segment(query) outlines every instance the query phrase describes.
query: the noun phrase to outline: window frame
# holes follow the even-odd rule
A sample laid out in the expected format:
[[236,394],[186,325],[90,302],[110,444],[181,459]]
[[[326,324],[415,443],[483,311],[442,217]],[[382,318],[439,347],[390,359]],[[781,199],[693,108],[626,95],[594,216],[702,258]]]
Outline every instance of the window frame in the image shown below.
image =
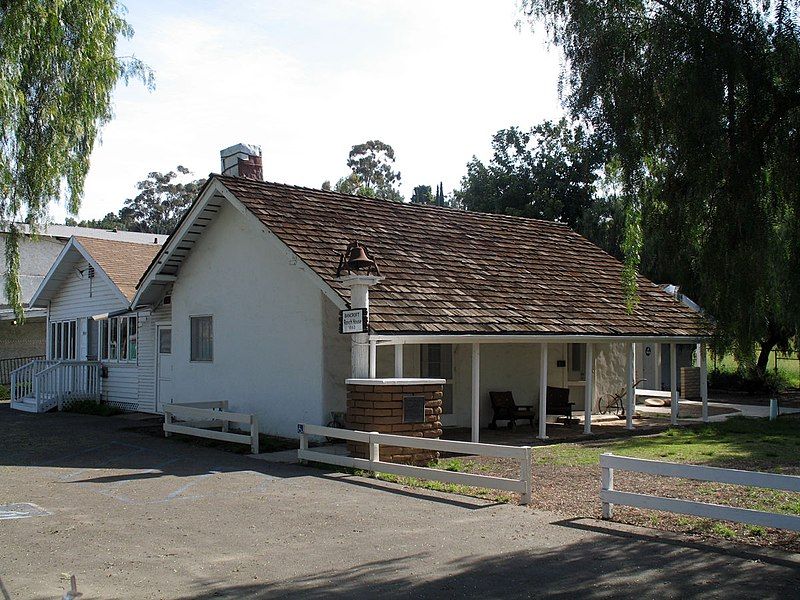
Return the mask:
[[[100,350],[98,359],[102,362],[122,364],[138,364],[138,343],[139,331],[138,314],[126,314],[107,318],[99,321],[98,333]],[[134,331],[133,336],[130,331]]]
[[78,338],[77,331],[77,319],[66,319],[50,321],[49,337],[50,336],[49,352],[48,356],[49,360],[76,360],[78,350],[77,343]]
[[[214,359],[214,323],[212,314],[197,314],[189,316],[189,357],[190,363],[213,363]],[[208,319],[210,324],[209,333],[209,342],[210,354],[209,358],[197,358],[194,353],[195,345],[193,337],[193,323],[195,319]]]

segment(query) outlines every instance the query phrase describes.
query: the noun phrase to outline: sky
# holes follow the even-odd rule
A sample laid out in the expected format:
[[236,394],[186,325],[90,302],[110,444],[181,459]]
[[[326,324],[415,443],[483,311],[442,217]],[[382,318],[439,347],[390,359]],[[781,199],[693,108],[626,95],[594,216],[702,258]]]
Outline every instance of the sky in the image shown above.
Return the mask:
[[[346,159],[351,146],[375,138],[392,145],[402,177],[401,194],[409,198],[415,185],[443,183],[446,193],[458,186],[471,156],[489,159],[491,136],[499,129],[513,125],[529,127],[545,119],[557,119],[562,115],[557,91],[559,55],[546,47],[544,33],[514,27],[518,17],[517,0],[322,0],[216,1],[126,0],[127,19],[136,32],[132,40],[120,44],[119,55],[136,55],[155,71],[156,89],[148,92],[141,83],[120,84],[114,95],[115,118],[105,127],[92,156],[80,218],[98,218],[121,207],[125,199],[135,196],[135,184],[152,171],[169,171],[182,164],[200,178],[219,170],[219,150],[240,142],[262,146],[265,180],[315,187],[348,174]],[[63,221],[65,210],[58,206],[50,213],[55,222]]]

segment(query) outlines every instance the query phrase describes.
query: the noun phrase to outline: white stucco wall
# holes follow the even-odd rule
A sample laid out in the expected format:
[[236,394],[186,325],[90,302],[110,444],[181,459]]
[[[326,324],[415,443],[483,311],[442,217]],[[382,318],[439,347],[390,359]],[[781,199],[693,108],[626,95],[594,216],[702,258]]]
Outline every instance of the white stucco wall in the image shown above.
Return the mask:
[[19,325],[10,320],[0,320],[0,359],[37,356],[44,356],[46,344],[45,339],[46,325],[43,319],[39,318],[35,320],[26,320],[24,324]]
[[[226,203],[215,220],[206,230],[182,267],[172,292],[173,383],[176,402],[228,399],[232,410],[256,413],[262,432],[295,437],[297,422],[326,423],[329,418],[327,411],[337,401],[344,407],[344,398],[336,396],[335,380],[345,378],[334,374],[342,365],[323,363],[323,311],[328,329],[332,319],[329,308],[324,312],[320,289],[285,255],[276,242],[270,240],[259,228],[253,217]],[[191,315],[213,315],[213,362],[190,362],[190,319]]]
[[[20,240],[20,281],[22,289],[22,304],[27,304],[65,245],[65,241],[46,236],[41,236],[34,240],[30,237],[26,236]],[[8,301],[5,295],[5,268],[0,270],[0,306],[7,305]],[[4,256],[6,240],[8,234],[0,232],[0,256]]]

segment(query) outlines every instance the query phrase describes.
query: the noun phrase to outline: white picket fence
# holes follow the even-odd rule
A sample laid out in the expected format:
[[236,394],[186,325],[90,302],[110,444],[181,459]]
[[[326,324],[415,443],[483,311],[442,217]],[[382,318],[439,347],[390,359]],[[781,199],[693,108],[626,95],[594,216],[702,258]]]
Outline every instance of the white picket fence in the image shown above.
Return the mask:
[[748,509],[620,491],[614,489],[614,469],[710,482],[723,483],[794,492],[800,492],[800,476],[787,475],[694,465],[690,465],[626,457],[605,453],[600,458],[602,473],[601,499],[603,518],[612,519],[614,504],[648,509],[659,510],[695,516],[761,526],[800,531],[800,516],[772,513]]
[[[257,454],[259,450],[259,442],[257,418],[254,414],[238,413],[228,411],[228,401],[209,401],[207,402],[177,403],[164,405],[164,426],[165,438],[174,433],[238,443],[250,444],[252,454]],[[233,433],[229,431],[230,423],[246,424],[250,434]],[[207,428],[221,426],[221,431]],[[180,419],[181,423],[176,423],[176,419]]]
[[[531,474],[531,446],[518,447],[404,436],[326,427],[308,424],[297,424],[300,437],[300,448],[297,456],[301,460],[384,473],[461,485],[494,489],[519,493],[521,497],[521,504],[530,504],[532,487]],[[450,471],[432,468],[380,461],[380,446],[386,445],[461,454],[516,459],[519,463],[520,478],[516,479]],[[309,449],[309,439],[312,435],[364,443],[369,447],[369,459],[358,458]]]

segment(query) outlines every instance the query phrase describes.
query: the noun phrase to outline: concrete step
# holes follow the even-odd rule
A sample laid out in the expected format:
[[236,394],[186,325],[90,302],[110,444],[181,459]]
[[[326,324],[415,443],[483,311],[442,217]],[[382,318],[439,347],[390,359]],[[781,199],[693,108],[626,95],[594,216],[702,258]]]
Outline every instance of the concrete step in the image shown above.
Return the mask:
[[21,399],[17,402],[12,402],[10,405],[12,409],[28,412],[34,413],[38,412],[36,403],[35,399],[26,397]]

